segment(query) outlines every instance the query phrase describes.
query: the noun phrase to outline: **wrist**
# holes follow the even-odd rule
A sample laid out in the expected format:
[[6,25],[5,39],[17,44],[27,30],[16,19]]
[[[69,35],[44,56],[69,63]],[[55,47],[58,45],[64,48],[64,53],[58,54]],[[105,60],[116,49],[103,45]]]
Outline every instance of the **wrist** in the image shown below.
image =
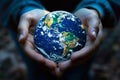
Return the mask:
[[48,11],[47,10],[34,7],[25,7],[25,9],[24,7],[22,11],[21,9],[20,15],[21,15],[29,11],[37,9],[42,11],[43,13],[48,14],[50,12]]
[[98,11],[94,9],[88,9],[91,10],[93,14],[94,14],[100,18],[100,15]]

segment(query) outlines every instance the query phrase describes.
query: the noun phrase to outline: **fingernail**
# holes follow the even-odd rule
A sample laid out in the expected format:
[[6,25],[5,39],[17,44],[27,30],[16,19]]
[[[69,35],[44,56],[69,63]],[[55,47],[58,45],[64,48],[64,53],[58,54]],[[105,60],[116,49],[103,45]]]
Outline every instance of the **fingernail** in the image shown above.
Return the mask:
[[23,34],[20,34],[19,39],[20,41],[23,37]]
[[92,34],[96,39],[96,32],[93,31]]
[[20,40],[24,38],[25,33],[24,29],[20,34],[19,39]]

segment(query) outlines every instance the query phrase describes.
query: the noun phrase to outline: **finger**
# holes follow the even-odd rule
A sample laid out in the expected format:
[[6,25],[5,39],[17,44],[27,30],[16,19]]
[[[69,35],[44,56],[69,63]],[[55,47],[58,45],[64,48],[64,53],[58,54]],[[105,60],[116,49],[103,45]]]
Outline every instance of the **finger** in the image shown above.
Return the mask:
[[29,25],[30,21],[27,17],[23,16],[21,16],[18,26],[19,39],[19,42],[22,42],[27,38],[28,34],[28,29],[30,25],[30,23]]
[[100,30],[98,34],[97,38],[95,42],[92,46],[87,46],[85,47],[81,50],[76,52],[71,55],[71,59],[63,62],[59,63],[60,71],[63,72],[64,72],[74,67],[83,63],[88,60],[89,60],[89,59],[93,54],[100,44],[103,38],[102,29],[102,27],[100,27]]
[[23,49],[24,49],[26,55],[33,60],[39,63],[40,64],[45,64],[45,58],[34,50],[33,45],[29,42],[27,40],[26,44],[25,44]]
[[68,70],[69,70],[72,64],[71,65],[71,60],[67,60],[67,61],[62,62],[58,64],[59,67],[61,72],[63,73]]
[[50,72],[51,70],[54,75],[55,71],[55,70],[57,66],[55,62],[51,61],[52,60],[45,59],[45,66],[49,68],[50,70]]
[[92,15],[87,21],[88,30],[88,34],[90,37],[91,41],[94,41],[95,40],[99,30],[99,27],[100,21],[98,17],[94,15]]
[[34,45],[33,35],[29,34],[28,33],[27,41],[30,42],[32,50],[33,48],[34,50],[34,46],[35,44]]
[[56,63],[47,59],[46,59],[39,53],[34,50],[33,42],[33,38],[32,35],[27,35],[29,36],[28,39],[29,43],[28,41],[25,46],[26,46],[25,49],[27,53],[27,55],[33,59],[33,60],[37,60],[36,61],[41,63],[42,65],[44,62],[44,67],[46,67],[50,69],[51,72],[51,69],[54,73],[56,67],[57,67]]
[[58,66],[55,70],[55,73],[58,78],[60,78],[63,74],[63,72],[61,71],[59,67]]
[[103,36],[104,38],[103,33],[102,23],[100,23],[99,26],[99,30],[97,38],[95,42],[95,46],[99,47],[99,46],[103,40]]
[[71,55],[71,59],[67,61],[60,63],[59,62],[60,71],[63,72],[64,72],[74,67],[83,63],[88,60],[89,60],[89,59],[93,54],[95,52],[96,48],[98,48],[103,38],[102,29],[102,24],[100,24],[99,27],[98,37],[97,35],[96,38],[95,42],[90,45],[86,46],[82,49],[81,50],[76,52]]
[[98,35],[94,43],[90,44],[91,45],[86,46],[80,50],[78,51],[77,51],[71,55],[71,61],[75,62],[75,61],[79,60],[83,60],[92,56],[95,51],[95,49],[96,51],[102,41],[103,37],[102,26],[102,24],[100,24],[100,28],[98,29],[100,29],[98,33]]
[[89,46],[87,46],[85,47],[79,51],[76,52],[71,55],[71,59],[63,62],[59,63],[60,71],[63,72],[64,72],[74,67],[83,63],[87,60],[88,60],[88,59],[91,55],[95,47]]
[[82,62],[80,63],[85,62],[82,60],[85,60],[90,57],[92,52],[94,49],[92,46],[85,46],[84,48],[79,51],[76,52],[71,55],[71,61],[74,62],[79,60],[80,61]]

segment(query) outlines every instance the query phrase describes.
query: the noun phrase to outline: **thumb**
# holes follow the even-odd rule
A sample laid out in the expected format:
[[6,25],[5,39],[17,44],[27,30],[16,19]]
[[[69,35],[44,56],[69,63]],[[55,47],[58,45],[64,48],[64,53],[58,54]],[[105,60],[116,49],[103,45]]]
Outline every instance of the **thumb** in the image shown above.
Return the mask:
[[96,16],[91,17],[87,22],[88,26],[88,35],[89,35],[91,40],[94,41],[96,38],[99,30],[99,26],[100,22],[98,17]]
[[18,39],[20,43],[23,43],[26,39],[28,35],[29,24],[29,20],[25,17],[21,17],[19,22],[18,27],[19,38]]

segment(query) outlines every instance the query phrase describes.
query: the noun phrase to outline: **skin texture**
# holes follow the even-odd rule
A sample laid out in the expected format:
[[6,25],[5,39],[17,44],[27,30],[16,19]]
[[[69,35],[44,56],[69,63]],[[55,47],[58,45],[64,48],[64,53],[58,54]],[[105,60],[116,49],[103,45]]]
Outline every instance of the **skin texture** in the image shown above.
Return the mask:
[[19,42],[21,45],[26,55],[31,58],[31,59],[35,61],[39,64],[44,68],[48,69],[48,71],[49,71],[53,74],[55,74],[55,70],[57,66],[55,62],[54,64],[54,62],[49,60],[45,58],[35,50],[33,38],[33,36],[31,31],[34,31],[32,30],[41,17],[50,12],[47,11],[38,9],[33,9],[35,10],[32,10],[22,15],[21,15],[18,27],[19,39],[18,37]]
[[37,52],[34,47],[33,37],[32,33],[31,33],[34,27],[41,17],[50,12],[47,11],[38,9],[36,9],[32,10],[25,13],[21,15],[18,27],[18,31],[19,37],[18,39],[20,44],[23,44],[21,45],[26,55],[32,59],[33,60],[39,63],[41,66],[46,68],[51,73],[56,76],[60,77],[66,71],[87,61],[93,54],[98,48],[103,38],[102,25],[102,24],[97,12],[96,11],[92,9],[82,8],[75,12],[74,15],[78,16],[82,22],[85,26],[85,27],[87,34],[87,41],[85,47],[83,48],[79,51],[74,52],[71,56],[70,60],[65,61],[57,64],[54,62],[47,59]]

